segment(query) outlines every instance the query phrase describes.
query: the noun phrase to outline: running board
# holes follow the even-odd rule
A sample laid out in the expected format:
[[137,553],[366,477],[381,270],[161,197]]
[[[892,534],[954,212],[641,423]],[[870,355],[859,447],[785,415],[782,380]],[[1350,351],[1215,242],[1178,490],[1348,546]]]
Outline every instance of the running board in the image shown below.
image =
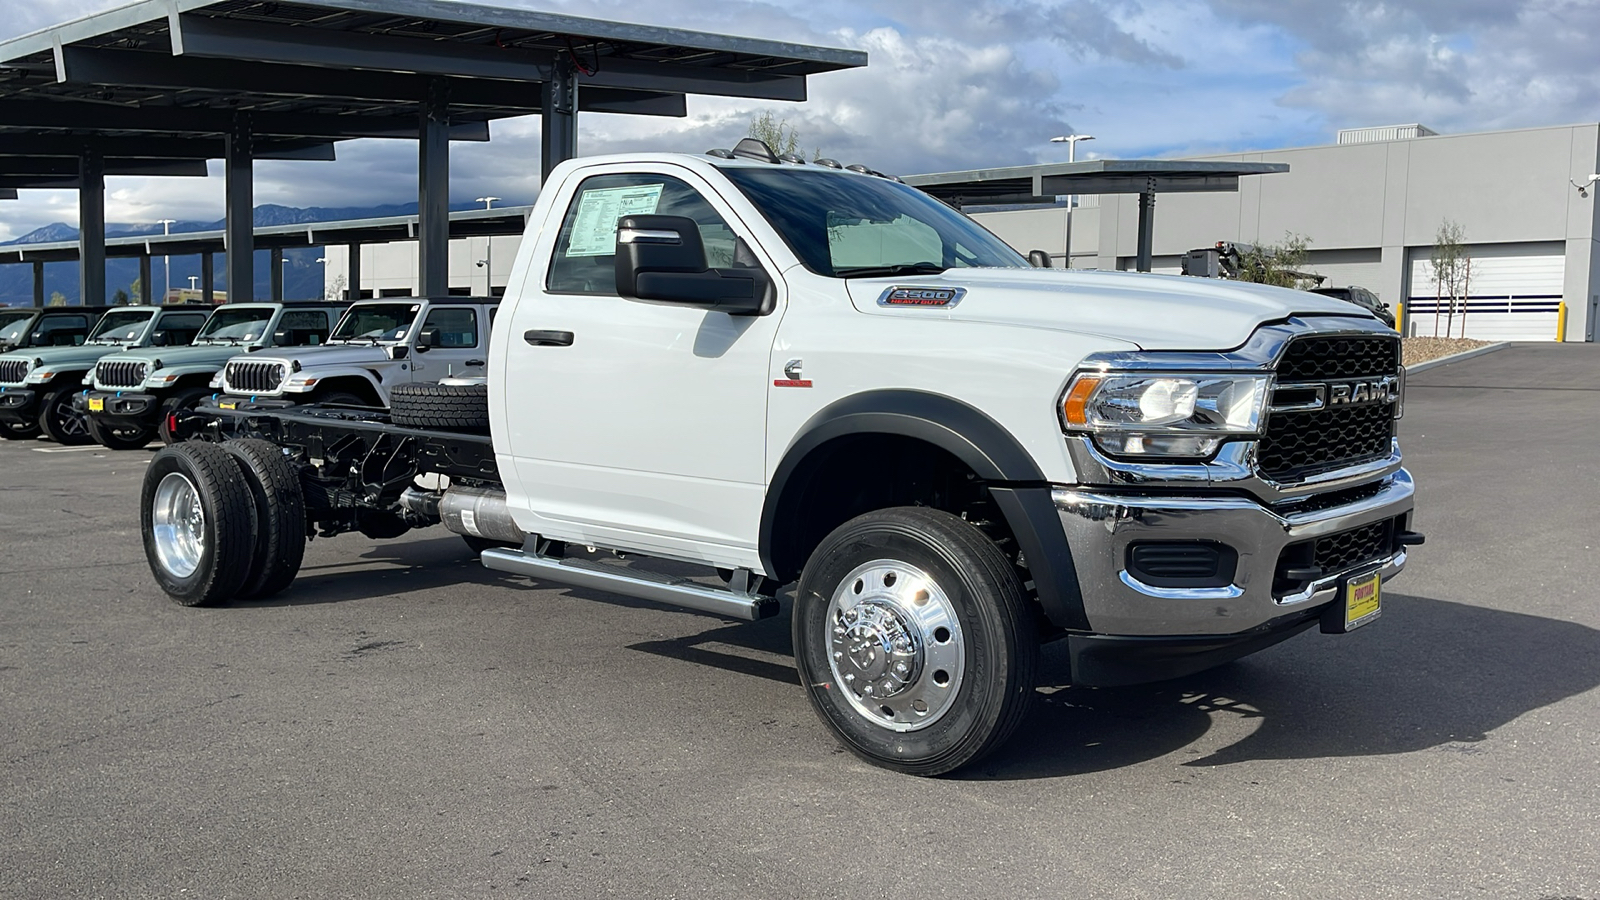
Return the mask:
[[580,559],[560,559],[536,555],[513,549],[490,548],[481,554],[483,564],[489,569],[577,586],[607,591],[635,598],[668,604],[734,619],[753,621],[776,615],[780,609],[776,598],[747,594],[711,587],[683,578],[647,572],[623,571],[617,567]]

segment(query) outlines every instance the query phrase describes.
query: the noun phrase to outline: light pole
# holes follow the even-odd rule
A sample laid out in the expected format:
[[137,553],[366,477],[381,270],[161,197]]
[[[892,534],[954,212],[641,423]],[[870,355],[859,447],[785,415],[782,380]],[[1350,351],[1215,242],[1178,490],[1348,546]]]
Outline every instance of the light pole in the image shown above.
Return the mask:
[[[1076,202],[1076,195],[1068,195],[1068,203],[1065,220],[1065,250],[1064,269],[1071,269],[1072,221],[1073,209]],[[1094,136],[1081,134],[1070,134],[1051,138],[1052,143],[1067,143],[1069,150],[1069,163],[1075,162],[1075,148],[1078,141],[1095,140]]]
[[[164,265],[164,274],[163,303],[166,295],[170,290],[170,251],[163,253]],[[170,225],[174,224],[176,220],[168,219],[163,219],[158,221],[163,227],[164,236],[170,234]],[[147,296],[143,300],[148,303],[149,286],[145,286],[144,292]]]
[[476,198],[475,202],[481,202],[485,204],[485,210],[492,209],[492,203],[501,200],[502,198],[491,196]]
[[197,283],[200,277],[196,276],[187,276],[190,283],[190,288],[191,292],[198,290]]

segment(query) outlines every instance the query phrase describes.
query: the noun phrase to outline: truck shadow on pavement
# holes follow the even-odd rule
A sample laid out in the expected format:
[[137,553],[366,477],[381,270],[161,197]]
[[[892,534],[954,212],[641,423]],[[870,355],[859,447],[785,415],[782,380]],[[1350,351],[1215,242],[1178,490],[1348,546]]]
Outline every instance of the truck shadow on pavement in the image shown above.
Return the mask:
[[[1042,699],[1007,746],[967,775],[978,778],[1019,779],[1066,776],[1121,767],[1185,751],[1194,756],[1184,766],[1207,767],[1251,761],[1396,754],[1431,749],[1464,753],[1493,752],[1489,733],[1525,714],[1600,686],[1600,631],[1573,622],[1397,594],[1386,596],[1383,618],[1344,638],[1307,633],[1261,653],[1207,672],[1154,685],[1108,689],[1068,687],[1065,653],[1047,653],[1040,679]],[[1255,720],[1248,736],[1208,753],[1194,747],[1222,716]]]
[[312,605],[396,595],[460,585],[464,582],[488,584],[502,580],[503,576],[484,568],[478,558],[456,535],[423,540],[409,539],[375,542],[366,552],[334,563],[318,563],[308,560],[293,583],[282,593],[267,599],[235,601],[230,605],[241,609]]

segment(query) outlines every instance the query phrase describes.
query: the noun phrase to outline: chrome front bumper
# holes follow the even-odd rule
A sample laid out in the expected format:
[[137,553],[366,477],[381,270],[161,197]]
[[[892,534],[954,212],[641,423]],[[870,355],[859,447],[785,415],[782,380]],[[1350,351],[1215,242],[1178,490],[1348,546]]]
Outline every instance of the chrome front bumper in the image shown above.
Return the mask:
[[[1051,492],[1076,566],[1086,616],[1093,632],[1104,635],[1157,636],[1240,634],[1334,600],[1341,584],[1350,576],[1378,571],[1386,581],[1402,569],[1407,556],[1401,547],[1381,558],[1366,560],[1341,571],[1326,572],[1302,589],[1281,597],[1274,594],[1274,579],[1282,552],[1289,545],[1404,516],[1398,526],[1405,526],[1413,506],[1414,484],[1408,472],[1398,467],[1376,483],[1376,492],[1344,505],[1302,512],[1279,511],[1252,497],[1237,495],[1189,495],[1092,487],[1060,487]],[[1231,583],[1215,587],[1185,588],[1156,587],[1139,582],[1126,568],[1129,544],[1138,541],[1221,541],[1237,551],[1238,563]]]

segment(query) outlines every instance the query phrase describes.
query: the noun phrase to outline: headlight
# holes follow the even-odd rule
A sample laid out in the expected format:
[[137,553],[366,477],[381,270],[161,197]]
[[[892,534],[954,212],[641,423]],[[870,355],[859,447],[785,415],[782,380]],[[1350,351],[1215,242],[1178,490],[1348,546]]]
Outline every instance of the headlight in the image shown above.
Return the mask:
[[1089,373],[1077,374],[1062,397],[1061,419],[1067,431],[1093,433],[1095,441],[1112,454],[1154,457],[1202,457],[1212,455],[1226,436],[1258,433],[1271,381],[1270,375],[1115,373]]

